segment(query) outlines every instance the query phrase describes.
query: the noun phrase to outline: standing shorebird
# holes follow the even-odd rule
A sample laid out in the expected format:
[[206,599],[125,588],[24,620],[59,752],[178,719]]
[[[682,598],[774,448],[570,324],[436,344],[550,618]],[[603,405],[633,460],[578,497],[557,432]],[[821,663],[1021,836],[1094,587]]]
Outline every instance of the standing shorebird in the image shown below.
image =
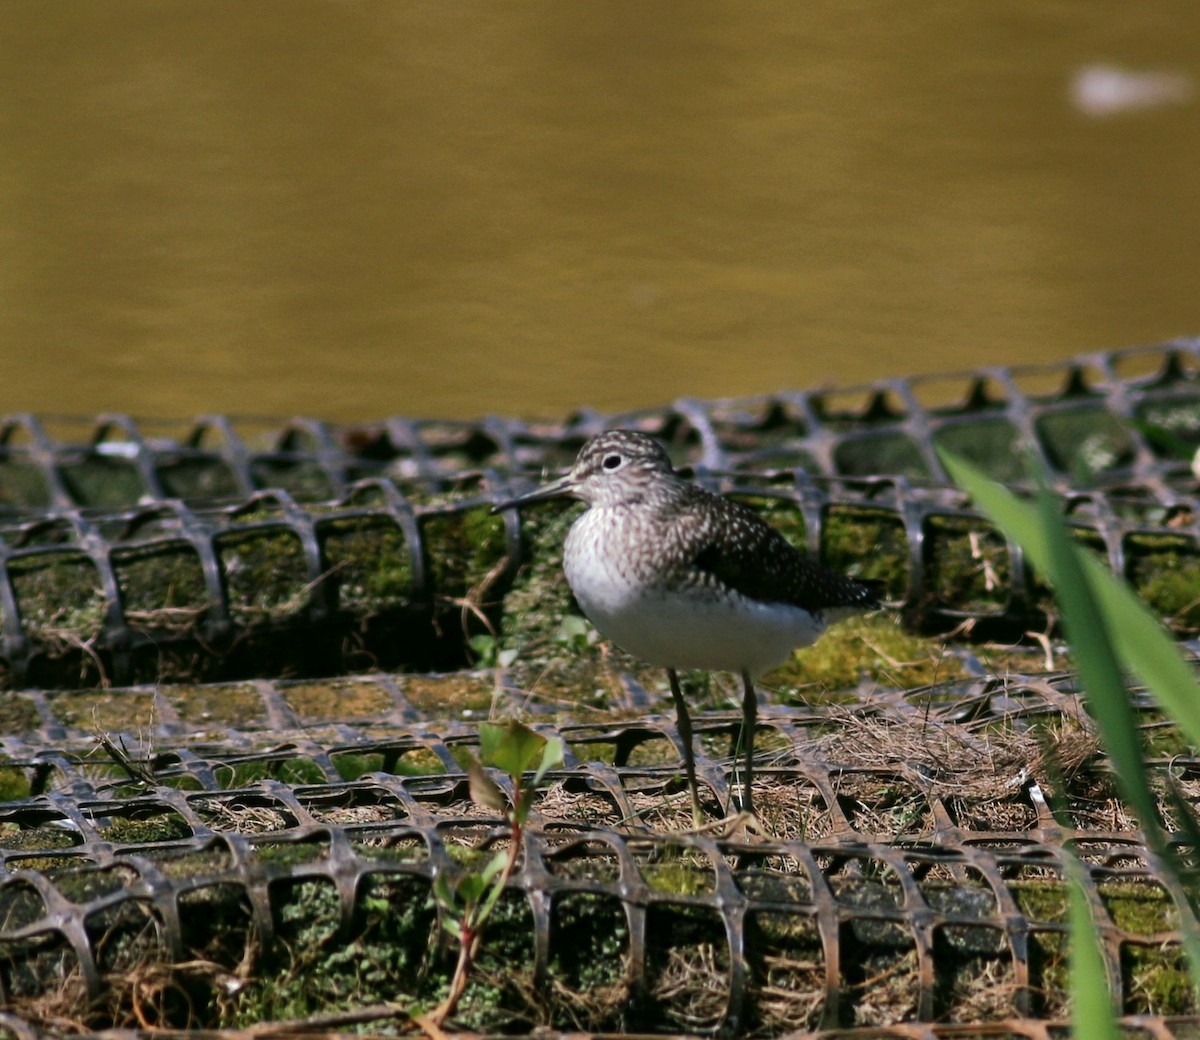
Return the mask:
[[595,435],[585,443],[569,473],[520,497],[496,505],[493,511],[570,494],[590,506],[573,524],[565,541],[564,567],[568,583],[585,614],[605,637],[646,663],[666,669],[677,714],[694,819],[701,825],[691,723],[677,674],[679,669],[705,669],[740,673],[744,689],[741,745],[745,752],[741,809],[752,816],[753,746],[757,714],[755,678],[819,638],[831,613],[872,608],[879,603],[874,585],[824,569],[750,509],[704,489],[676,474],[664,449],[653,438],[637,432],[618,430]]

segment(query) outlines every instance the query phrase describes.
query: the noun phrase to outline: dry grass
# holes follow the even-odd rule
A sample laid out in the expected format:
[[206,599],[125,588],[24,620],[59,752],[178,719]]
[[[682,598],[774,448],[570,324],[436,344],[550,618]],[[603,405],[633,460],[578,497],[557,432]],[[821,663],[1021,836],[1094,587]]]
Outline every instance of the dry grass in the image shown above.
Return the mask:
[[974,831],[1022,833],[1050,821],[1028,792],[1033,785],[1045,793],[1062,792],[1074,806],[1104,822],[1104,829],[1123,828],[1131,821],[1121,815],[1095,733],[1069,721],[1038,734],[1003,722],[984,732],[934,718],[894,719],[835,708],[838,729],[819,738],[813,750],[831,767],[840,767],[837,792],[851,802],[848,814],[854,829],[889,839],[900,833],[929,831],[933,823],[924,795],[940,800],[957,826]]

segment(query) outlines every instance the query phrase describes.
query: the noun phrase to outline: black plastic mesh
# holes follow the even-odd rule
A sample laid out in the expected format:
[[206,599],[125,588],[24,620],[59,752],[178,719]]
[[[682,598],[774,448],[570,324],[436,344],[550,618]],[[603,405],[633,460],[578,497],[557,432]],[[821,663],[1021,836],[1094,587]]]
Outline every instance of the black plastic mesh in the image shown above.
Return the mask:
[[[231,421],[206,418],[179,439],[148,435],[127,418],[100,419],[82,443],[52,439],[37,420],[23,416],[0,423],[0,498],[12,512],[0,529],[0,682],[11,687],[212,680],[280,674],[345,675],[366,667],[453,668],[469,663],[466,640],[499,625],[510,580],[530,551],[530,536],[517,517],[488,518],[487,507],[511,490],[513,469],[567,465],[585,435],[609,424],[636,425],[662,436],[706,483],[764,505],[793,538],[835,567],[884,581],[890,601],[917,627],[946,630],[970,619],[982,635],[1011,635],[1044,626],[1047,597],[1030,579],[1021,555],[978,520],[955,489],[924,479],[942,477],[934,447],[950,447],[1002,478],[1019,472],[1015,442],[1032,444],[1061,484],[1071,522],[1182,632],[1199,629],[1200,531],[1195,483],[1184,448],[1200,443],[1199,340],[1148,350],[1101,354],[1036,371],[987,370],[967,378],[965,402],[931,410],[916,404],[926,380],[890,381],[858,394],[858,410],[839,411],[833,392],[714,404],[682,401],[665,413],[583,417],[553,431],[493,419],[476,426],[392,421],[376,428],[335,428],[300,420],[269,433],[269,447],[253,451]],[[1033,377],[1057,387],[1033,397],[1018,386]],[[465,601],[477,608],[475,620],[454,622]],[[1118,375],[1132,365],[1144,374],[1125,382]],[[214,504],[211,495],[233,495],[227,505]]]
[[[1059,1016],[1065,1008],[1064,847],[1084,860],[1100,937],[1128,1012],[1154,1014],[1163,996],[1138,987],[1182,968],[1182,953],[1169,908],[1168,885],[1100,775],[1091,798],[1074,798],[1069,820],[1054,819],[1035,765],[1002,752],[997,730],[1081,711],[1070,676],[1042,679],[988,679],[901,694],[863,691],[853,717],[869,737],[921,733],[929,759],[861,763],[849,743],[822,740],[853,718],[824,708],[768,708],[762,717],[771,753],[759,780],[764,819],[804,820],[799,832],[752,844],[661,832],[686,815],[674,723],[654,714],[633,723],[536,725],[564,739],[570,752],[537,805],[501,931],[512,986],[468,1022],[483,1027],[777,1034],[785,1030]],[[296,956],[297,917],[318,919],[327,943],[353,945],[388,915],[405,923],[391,941],[422,958],[437,944],[430,878],[462,867],[464,849],[486,849],[507,837],[503,820],[471,803],[456,753],[476,742],[472,724],[421,722],[400,678],[354,679],[359,717],[329,718],[313,684],[279,682],[193,692],[239,716],[236,726],[213,718],[203,733],[164,692],[109,690],[100,710],[153,728],[124,734],[126,756],[99,749],[79,713],[80,695],[27,694],[41,729],[2,741],[6,774],[23,774],[32,793],[0,805],[0,984],[7,1002],[29,1008],[70,980],[98,1002],[136,1004],[145,964],[204,964],[206,970],[175,969],[201,1023],[250,959],[260,969]],[[701,718],[699,773],[708,798],[728,800],[735,718],[717,713]],[[1177,755],[1151,762],[1155,775],[1172,774],[1188,797],[1200,797],[1200,759]],[[671,748],[656,764],[635,764],[655,744]],[[588,996],[596,976],[622,992]],[[141,993],[146,1008],[171,1005],[167,996]],[[965,785],[964,759],[978,759],[973,788]]]
[[1062,487],[1130,487],[1168,502],[1177,487],[1192,488],[1188,461],[1179,450],[1200,447],[1200,339],[1184,339],[1150,347],[1094,353],[1042,366],[991,367],[963,373],[887,380],[856,388],[791,392],[753,398],[712,401],[681,399],[669,408],[610,415],[585,411],[563,423],[530,423],[495,417],[474,423],[394,418],[377,424],[335,425],[304,418],[281,422],[207,416],[193,421],[137,421],[117,414],[88,421],[16,415],[0,419],[0,507],[14,512],[73,507],[117,508],[169,500],[243,499],[260,490],[281,489],[302,500],[334,499],[363,477],[389,476],[403,488],[455,487],[465,472],[534,470],[567,466],[585,437],[610,426],[627,425],[660,435],[671,446],[678,462],[718,471],[804,468],[813,475],[855,477],[878,475],[945,481],[935,448],[944,447],[974,457],[999,479],[1023,479],[1026,469],[1014,446],[1028,446]]
[[[448,971],[429,885],[508,840],[501,818],[471,803],[461,755],[477,743],[477,719],[515,711],[566,742],[569,756],[539,800],[521,862],[456,1025],[476,1029],[776,1035],[820,1028],[829,1036],[1062,1036],[1066,977],[1064,856],[1079,855],[1128,1037],[1200,1036],[1193,1020],[1158,1018],[1165,1009],[1192,1011],[1168,884],[1093,754],[1073,775],[1058,776],[1041,746],[1055,740],[1059,765],[1088,733],[1071,675],[982,677],[898,693],[864,682],[854,695],[762,708],[756,800],[774,838],[753,843],[675,833],[690,824],[676,729],[637,670],[570,673],[558,682],[597,682],[600,700],[530,693],[563,598],[537,612],[572,512],[556,504],[490,517],[489,504],[570,461],[586,435],[617,424],[653,432],[709,486],[749,499],[793,540],[842,570],[884,581],[889,600],[915,627],[1003,636],[1046,625],[1051,601],[1022,560],[944,481],[935,448],[947,446],[1008,481],[1023,475],[1012,446],[1030,444],[1062,495],[1076,529],[1184,636],[1200,629],[1196,485],[1188,456],[1200,441],[1200,340],[1028,369],[890,381],[859,390],[786,394],[547,424],[390,421],[361,427],[201,419],[196,424],[8,418],[0,428],[0,853],[0,1028],[16,1035],[121,1024],[178,1029],[331,1013],[331,1029],[355,1024],[345,1015],[399,995],[435,1003]],[[707,711],[695,716],[702,803],[715,820],[729,808],[739,716]],[[1200,799],[1200,760],[1139,700],[1158,789]],[[1162,816],[1187,862],[1194,860],[1164,792]],[[262,1007],[266,984],[295,1002]],[[1049,810],[1056,793],[1068,799],[1063,820]],[[486,652],[496,667],[469,669]]]

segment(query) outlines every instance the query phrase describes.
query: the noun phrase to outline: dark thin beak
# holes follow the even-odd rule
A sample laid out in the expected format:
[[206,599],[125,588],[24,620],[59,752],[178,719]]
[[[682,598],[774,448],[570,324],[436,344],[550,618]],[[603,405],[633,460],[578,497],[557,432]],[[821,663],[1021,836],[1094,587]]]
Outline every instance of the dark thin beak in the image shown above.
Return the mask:
[[565,495],[573,492],[574,484],[571,475],[567,475],[537,488],[523,495],[496,504],[491,508],[490,513],[495,514],[506,509]]

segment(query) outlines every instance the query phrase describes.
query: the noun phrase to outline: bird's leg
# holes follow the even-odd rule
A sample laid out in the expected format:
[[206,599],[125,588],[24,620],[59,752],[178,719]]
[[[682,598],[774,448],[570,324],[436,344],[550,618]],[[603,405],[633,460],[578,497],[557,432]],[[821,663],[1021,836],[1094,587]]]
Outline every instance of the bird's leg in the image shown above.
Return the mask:
[[699,804],[694,755],[692,730],[690,716],[682,692],[677,674],[674,669],[667,669],[673,699],[675,704],[677,717],[677,726],[683,745],[684,759],[691,801],[694,823],[697,828],[702,827],[704,823]]
[[757,715],[757,696],[752,678],[747,671],[742,671],[744,688],[742,736],[744,756],[744,765],[742,805],[742,811],[753,817],[752,793],[753,781],[753,757]]

